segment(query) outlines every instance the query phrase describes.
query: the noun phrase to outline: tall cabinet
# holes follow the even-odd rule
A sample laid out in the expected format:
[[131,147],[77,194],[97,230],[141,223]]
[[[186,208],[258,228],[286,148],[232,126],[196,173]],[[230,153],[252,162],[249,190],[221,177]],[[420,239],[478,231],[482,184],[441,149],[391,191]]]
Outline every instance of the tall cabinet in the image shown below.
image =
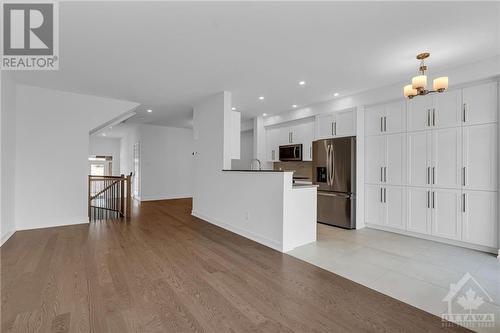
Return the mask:
[[498,91],[498,82],[491,82],[442,93],[416,97],[411,100],[366,108],[365,119],[365,219],[368,226],[383,226],[396,230],[404,230],[416,235],[429,235],[436,239],[448,239],[493,248],[498,248]]

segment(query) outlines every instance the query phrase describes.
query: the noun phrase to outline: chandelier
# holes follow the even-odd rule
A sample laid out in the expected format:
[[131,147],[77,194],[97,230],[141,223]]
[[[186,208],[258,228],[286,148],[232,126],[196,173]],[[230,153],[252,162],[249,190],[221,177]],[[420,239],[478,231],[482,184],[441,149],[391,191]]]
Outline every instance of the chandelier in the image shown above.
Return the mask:
[[430,56],[430,53],[419,53],[416,57],[420,62],[419,71],[419,75],[412,78],[412,84],[404,86],[404,96],[410,99],[416,96],[421,95],[425,95],[436,92],[440,93],[445,91],[448,87],[448,77],[439,77],[433,80],[433,90],[427,90],[427,77],[425,74],[427,67],[423,61]]

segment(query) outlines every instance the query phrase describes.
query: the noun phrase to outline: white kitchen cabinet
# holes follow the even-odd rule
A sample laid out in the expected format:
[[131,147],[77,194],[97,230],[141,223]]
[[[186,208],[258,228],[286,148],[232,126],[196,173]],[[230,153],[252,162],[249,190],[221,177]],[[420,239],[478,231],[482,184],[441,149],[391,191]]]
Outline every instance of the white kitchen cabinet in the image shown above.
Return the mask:
[[278,150],[279,146],[280,128],[272,127],[268,128],[266,128],[266,155],[267,161],[272,162],[279,161],[279,152]]
[[498,196],[497,192],[478,191],[469,191],[465,190],[462,195],[463,204],[462,211],[463,216],[462,233],[462,240],[466,242],[497,248],[498,244]]
[[365,110],[365,128],[364,126],[365,135],[368,136],[380,134],[384,134],[384,118],[386,115],[385,105],[376,105],[378,106],[368,107]]
[[463,184],[466,189],[481,190],[497,190],[498,186],[498,127],[496,123],[490,124],[463,127],[463,169],[462,180]]
[[347,111],[342,111],[334,113],[323,114],[316,116],[316,139],[322,139],[338,137],[352,136],[356,136],[356,114],[352,109]]
[[449,128],[433,130],[432,133],[432,155],[430,165],[431,169],[430,182],[433,187],[450,188],[454,188],[459,189],[461,186],[461,171],[462,149],[462,132],[460,127],[456,127],[454,128]]
[[431,122],[432,98],[431,94],[424,96],[418,96],[411,99],[407,101],[407,125],[408,131],[416,131],[423,130],[431,128]]
[[431,221],[432,229],[431,234],[435,236],[456,240],[461,240],[461,190],[449,189],[432,189],[431,196]]
[[427,188],[412,187],[408,187],[407,192],[407,205],[408,215],[407,230],[414,232],[425,234],[429,234],[431,222],[430,199],[431,193],[431,189]]
[[367,183],[378,184],[384,182],[384,169],[386,162],[387,140],[385,136],[372,136],[365,138],[365,180]]
[[385,214],[386,212],[384,202],[384,188],[379,185],[371,185],[367,184],[365,187],[365,222],[368,224],[381,225],[385,225]]
[[372,135],[392,133],[400,133],[406,130],[406,113],[405,111],[406,107],[405,102],[392,102],[394,103],[384,104],[366,108],[365,113],[365,135],[369,136]]
[[465,125],[471,125],[497,122],[498,118],[497,94],[498,88],[498,82],[488,83],[474,86],[463,89],[463,99],[462,120]]
[[433,99],[433,103],[431,117],[431,127],[436,128],[443,128],[456,127],[460,126],[461,122],[462,93],[460,89],[446,92],[434,94],[432,97]]
[[291,144],[303,144],[303,161],[312,161],[312,142],[314,139],[314,121],[311,119],[306,119],[308,120],[298,122],[290,128],[291,138]]
[[431,156],[430,151],[431,134],[430,131],[424,131],[420,132],[407,133],[407,142],[408,150],[407,148],[408,160],[407,164],[408,172],[408,185],[415,186],[428,186],[430,183],[430,160]]
[[401,229],[406,229],[406,188],[401,186],[385,186],[385,210],[384,214],[386,218],[385,223],[389,227]]

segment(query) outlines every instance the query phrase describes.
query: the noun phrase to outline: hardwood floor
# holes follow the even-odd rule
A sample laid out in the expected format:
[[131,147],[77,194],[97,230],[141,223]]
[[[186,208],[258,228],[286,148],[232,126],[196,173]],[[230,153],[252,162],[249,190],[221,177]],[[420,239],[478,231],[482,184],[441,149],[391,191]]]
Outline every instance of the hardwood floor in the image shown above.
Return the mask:
[[107,221],[81,225],[17,232],[1,249],[1,332],[8,332],[402,332],[467,331],[460,327],[441,328],[441,319],[293,257],[280,253],[191,216],[191,200],[184,199],[141,203],[128,221]]

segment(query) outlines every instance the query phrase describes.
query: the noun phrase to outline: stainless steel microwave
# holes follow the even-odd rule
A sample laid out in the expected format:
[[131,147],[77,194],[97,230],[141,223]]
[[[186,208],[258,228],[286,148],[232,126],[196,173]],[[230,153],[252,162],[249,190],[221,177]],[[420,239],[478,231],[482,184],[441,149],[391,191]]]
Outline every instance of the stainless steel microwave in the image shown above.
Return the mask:
[[291,145],[287,145],[281,146],[279,148],[279,160],[282,161],[302,161],[302,144],[295,144]]

